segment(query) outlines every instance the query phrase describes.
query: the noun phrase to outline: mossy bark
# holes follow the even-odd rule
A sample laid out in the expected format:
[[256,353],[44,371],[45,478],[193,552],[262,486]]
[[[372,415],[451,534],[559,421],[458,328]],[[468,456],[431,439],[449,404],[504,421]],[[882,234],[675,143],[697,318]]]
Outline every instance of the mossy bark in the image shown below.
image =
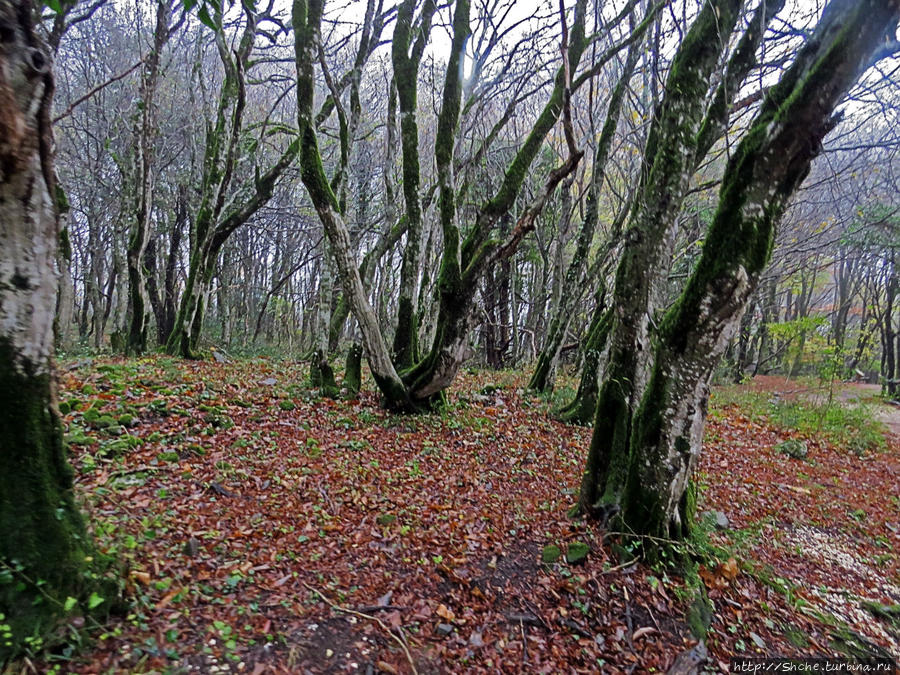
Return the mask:
[[362,346],[358,343],[354,342],[348,349],[345,366],[345,371],[342,383],[342,387],[345,397],[349,399],[356,399],[361,388],[361,370]]
[[147,350],[150,314],[147,286],[147,272],[144,266],[145,253],[150,236],[154,189],[154,178],[155,138],[157,130],[155,97],[159,76],[161,52],[169,36],[169,21],[171,12],[169,0],[156,0],[156,22],[152,47],[144,62],[141,79],[140,96],[134,120],[132,171],[133,202],[131,206],[132,227],[126,254],[128,274],[129,314],[130,318],[125,339],[125,352],[137,356]]
[[333,250],[335,263],[347,298],[360,327],[371,371],[389,407],[401,409],[415,409],[414,405],[392,362],[375,314],[369,302],[353,255],[350,234],[341,216],[339,203],[325,174],[319,149],[312,109],[315,92],[314,65],[318,61],[323,5],[323,0],[295,0],[292,4],[292,23],[295,39],[295,65],[297,77],[297,112],[300,141],[299,155],[302,179],[325,230]]
[[879,45],[896,31],[900,13],[900,0],[886,3],[875,0],[836,0],[828,6],[812,36],[778,84],[769,91],[754,122],[727,165],[717,210],[705,240],[703,253],[682,294],[663,319],[654,353],[652,375],[633,420],[630,453],[617,455],[611,465],[607,491],[621,495],[619,519],[629,532],[668,539],[682,539],[690,530],[690,479],[700,453],[711,374],[732,336],[771,253],[776,226],[790,198],[806,176],[825,136],[835,126],[834,108],[868,66]]
[[215,32],[214,40],[225,74],[219,94],[215,122],[207,129],[200,194],[200,203],[194,219],[188,276],[177,316],[166,346],[166,353],[187,358],[196,358],[207,299],[218,255],[229,237],[271,199],[275,187],[282,175],[293,163],[300,149],[300,140],[293,141],[267,170],[256,174],[251,187],[243,199],[233,199],[235,173],[242,156],[239,147],[244,138],[243,127],[246,104],[245,75],[252,53],[257,32],[256,14],[245,10],[243,28],[234,50],[228,43],[221,27]]
[[96,586],[85,574],[87,568],[86,557],[91,554],[90,541],[73,496],[73,474],[66,460],[60,420],[52,393],[53,375],[46,370],[38,371],[18,358],[9,341],[0,337],[0,612],[4,617],[0,622],[11,626],[12,639],[0,638],[0,663],[22,648],[25,638],[50,634],[63,614],[61,604],[69,597],[84,601]]
[[554,413],[557,419],[572,424],[587,425],[594,422],[598,395],[600,370],[613,320],[612,311],[600,302],[596,309],[590,325],[583,349],[583,358],[578,389],[572,401]]
[[[497,221],[509,211],[518,195],[528,170],[540,149],[547,135],[557,122],[562,111],[564,96],[569,84],[563,67],[558,71],[550,97],[523,144],[506,170],[502,183],[494,196],[481,207],[469,235],[461,243],[456,211],[455,188],[452,163],[455,132],[459,117],[461,90],[459,62],[463,44],[454,49],[447,67],[441,114],[436,141],[436,162],[438,171],[439,199],[444,250],[437,280],[439,300],[435,334],[429,353],[403,376],[414,397],[427,400],[450,385],[466,355],[473,297],[484,270],[502,243],[491,238],[491,231]],[[570,70],[576,68],[587,44],[584,31],[586,10],[586,0],[578,0],[567,56]],[[468,3],[458,1],[454,23],[454,44],[468,35]],[[461,14],[462,5],[466,5],[466,21],[457,25],[456,16]]]
[[327,354],[318,348],[313,354],[310,365],[310,383],[312,387],[319,389],[322,395],[328,398],[337,398],[339,391],[334,374],[333,368],[330,366]]
[[416,291],[420,274],[420,258],[422,219],[420,191],[419,140],[417,117],[417,89],[419,65],[429,37],[431,23],[436,7],[434,0],[425,0],[418,21],[413,24],[417,0],[404,0],[398,8],[392,43],[392,57],[400,114],[403,190],[407,221],[406,244],[403,250],[401,266],[397,324],[392,349],[395,366],[401,370],[409,367],[417,360],[417,324],[415,310]]
[[63,615],[66,598],[85,602],[92,591],[99,590],[98,582],[88,573],[86,557],[93,552],[72,492],[72,473],[67,464],[55,391],[56,379],[52,361],[54,313],[58,288],[56,269],[59,241],[50,116],[54,85],[49,52],[31,24],[35,16],[31,2],[18,0],[0,3],[0,32],[5,46],[0,51],[0,617],[0,623],[10,627],[0,631],[0,665],[21,652],[27,638],[52,638]]
[[666,93],[653,118],[644,155],[644,169],[637,192],[635,207],[625,237],[626,241],[615,279],[612,302],[614,320],[610,336],[609,356],[598,396],[595,430],[583,475],[579,504],[582,510],[589,513],[597,504],[617,500],[622,482],[609,479],[621,473],[620,466],[611,466],[629,454],[632,417],[646,382],[650,351],[649,318],[655,310],[653,292],[665,267],[664,258],[674,236],[676,217],[695,167],[697,136],[704,114],[704,94],[739,15],[741,0],[717,0],[705,4],[689,29],[673,60],[666,84]]

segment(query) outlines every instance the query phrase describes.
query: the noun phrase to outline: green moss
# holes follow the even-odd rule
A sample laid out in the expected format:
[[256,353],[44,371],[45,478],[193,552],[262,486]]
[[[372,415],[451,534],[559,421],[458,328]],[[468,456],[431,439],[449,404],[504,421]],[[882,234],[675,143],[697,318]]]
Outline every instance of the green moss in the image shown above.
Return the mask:
[[551,544],[544,547],[542,551],[542,562],[546,564],[551,564],[557,562],[560,558],[562,554],[558,545]]
[[798,648],[803,649],[807,648],[809,645],[808,637],[805,632],[793,625],[788,624],[784,628],[784,632],[785,636],[791,644]]
[[115,425],[116,423],[115,419],[110,415],[103,415],[96,419],[92,426],[102,429],[106,429],[111,427]]
[[290,400],[285,399],[279,402],[279,408],[283,411],[291,411],[295,409],[296,405]]
[[14,351],[6,340],[0,340],[0,611],[12,637],[0,642],[0,664],[20,651],[26,638],[37,635],[50,639],[65,612],[53,601],[70,597],[83,602],[100,586],[87,575],[87,557],[95,554],[74,499],[72,488],[72,472],[66,461],[61,424],[51,405],[51,384],[49,375],[35,373],[29,363],[23,374],[15,364]]
[[566,561],[570,564],[580,564],[586,559],[590,551],[589,545],[583,542],[573,541],[567,546]]
[[706,638],[713,616],[713,607],[703,587],[699,585],[696,589],[696,594],[688,608],[686,615],[686,621],[692,634],[696,639],[701,640]]
[[397,369],[403,369],[411,367],[418,357],[417,352],[417,330],[416,319],[412,299],[407,297],[400,297],[398,307],[398,321],[393,344],[393,360]]
[[348,350],[343,381],[343,385],[348,399],[354,399],[358,396],[361,386],[361,371],[362,349],[361,345],[357,343],[353,343]]

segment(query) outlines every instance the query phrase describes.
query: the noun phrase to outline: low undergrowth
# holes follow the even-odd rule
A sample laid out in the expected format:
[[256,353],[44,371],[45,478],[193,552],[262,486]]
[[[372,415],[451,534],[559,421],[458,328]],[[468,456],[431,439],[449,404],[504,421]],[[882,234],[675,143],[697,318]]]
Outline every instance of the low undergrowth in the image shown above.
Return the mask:
[[802,437],[819,438],[858,455],[885,450],[885,426],[875,418],[873,405],[857,401],[849,404],[817,396],[811,397],[804,395],[806,390],[792,390],[783,395],[770,391],[739,385],[716,388],[710,400],[710,416],[722,416],[723,410],[734,409],[756,422],[765,422],[778,429],[795,432]]

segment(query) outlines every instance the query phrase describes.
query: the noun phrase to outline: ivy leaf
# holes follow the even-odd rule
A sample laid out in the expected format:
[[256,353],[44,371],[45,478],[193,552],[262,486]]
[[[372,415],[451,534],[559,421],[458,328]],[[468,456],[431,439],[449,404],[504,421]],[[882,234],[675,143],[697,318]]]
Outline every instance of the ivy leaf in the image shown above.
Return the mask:
[[95,592],[92,592],[88,600],[88,607],[91,611],[102,604],[106,599]]
[[69,612],[73,610],[77,604],[77,599],[70,596],[66,598],[64,605],[64,611]]

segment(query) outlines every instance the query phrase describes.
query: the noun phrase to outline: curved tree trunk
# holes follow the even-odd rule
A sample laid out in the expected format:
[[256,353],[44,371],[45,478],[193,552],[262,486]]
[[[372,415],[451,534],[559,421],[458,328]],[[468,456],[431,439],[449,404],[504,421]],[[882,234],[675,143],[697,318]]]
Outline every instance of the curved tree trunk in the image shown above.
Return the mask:
[[292,7],[292,24],[295,35],[295,61],[297,76],[297,104],[300,145],[299,153],[302,179],[325,230],[333,250],[335,263],[342,281],[344,293],[359,324],[371,371],[388,404],[400,408],[412,407],[405,387],[392,363],[374,311],[369,303],[353,255],[349,231],[340,214],[339,203],[326,177],[319,150],[312,109],[315,89],[314,66],[319,54],[323,0],[295,0]]
[[872,62],[873,55],[895,33],[900,15],[900,0],[833,0],[827,7],[814,33],[778,84],[768,92],[759,113],[726,167],[717,210],[705,241],[703,253],[680,298],[663,318],[654,352],[650,380],[633,420],[630,451],[615,455],[608,474],[607,493],[621,494],[619,519],[628,532],[678,540],[686,535],[692,523],[692,503],[688,484],[700,453],[710,376],[734,331],[770,255],[776,226],[790,198],[806,176],[826,134],[838,123],[833,109]]

